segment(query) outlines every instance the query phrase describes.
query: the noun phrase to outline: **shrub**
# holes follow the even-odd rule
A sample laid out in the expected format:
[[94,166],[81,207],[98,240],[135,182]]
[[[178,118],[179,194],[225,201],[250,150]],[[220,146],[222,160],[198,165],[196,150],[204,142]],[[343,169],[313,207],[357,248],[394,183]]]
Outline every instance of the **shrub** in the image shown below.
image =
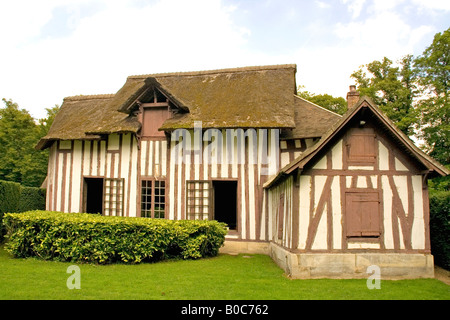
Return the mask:
[[434,191],[430,193],[430,232],[431,250],[436,264],[450,271],[450,191]]
[[214,221],[177,221],[158,219],[115,217],[110,217],[81,213],[68,213],[37,211],[31,211],[23,213],[5,214],[4,223],[7,230],[8,241],[5,247],[7,251],[17,257],[29,257],[34,256],[49,260],[96,263],[103,264],[118,262],[135,263],[171,258],[194,259],[216,255],[224,240],[226,232],[225,224]]
[[21,187],[19,183],[7,181],[0,180],[0,212],[4,213],[9,212],[17,212],[19,208],[20,196],[20,191]]
[[2,242],[5,231],[2,222],[4,213],[11,212],[21,212],[33,210],[45,210],[46,190],[34,187],[28,187],[22,186],[18,183],[14,182],[0,180],[0,242]]
[[22,212],[34,210],[45,210],[46,198],[46,193],[45,189],[41,189],[41,188],[21,186],[20,191],[20,199],[19,203],[18,212]]
[[20,196],[20,184],[13,182],[0,180],[0,242],[2,242],[5,230],[2,224],[3,217],[4,213],[9,212],[17,212],[19,208]]

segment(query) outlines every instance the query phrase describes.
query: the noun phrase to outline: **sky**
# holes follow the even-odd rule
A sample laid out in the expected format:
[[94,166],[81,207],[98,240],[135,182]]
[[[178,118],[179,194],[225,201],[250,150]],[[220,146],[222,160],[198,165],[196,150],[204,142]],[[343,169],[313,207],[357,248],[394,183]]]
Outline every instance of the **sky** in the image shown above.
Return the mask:
[[345,97],[350,85],[355,83],[349,76],[361,66],[384,57],[397,61],[406,54],[419,55],[432,43],[434,35],[450,28],[450,0],[191,0],[16,0],[0,2],[0,98],[11,99],[37,119],[46,117],[46,108],[61,105],[65,96],[115,93],[122,87],[128,76],[166,72],[195,71],[240,67],[285,64],[297,64],[296,84],[313,93]]

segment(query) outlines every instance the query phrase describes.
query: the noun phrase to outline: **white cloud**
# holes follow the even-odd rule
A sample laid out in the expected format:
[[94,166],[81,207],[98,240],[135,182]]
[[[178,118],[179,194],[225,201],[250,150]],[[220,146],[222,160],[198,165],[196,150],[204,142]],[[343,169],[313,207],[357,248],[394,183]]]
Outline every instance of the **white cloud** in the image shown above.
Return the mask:
[[315,0],[315,2],[319,8],[326,9],[331,7],[331,4],[327,3],[323,1]]
[[[252,50],[247,41],[252,38],[252,31],[236,24],[233,19],[238,9],[229,5],[223,0],[157,0],[151,2],[131,0],[49,0],[45,1],[17,0],[0,2],[0,30],[8,30],[0,33],[0,98],[12,99],[31,112],[36,117],[45,117],[44,109],[60,103],[66,95],[114,93],[123,85],[128,75],[164,72],[203,70],[231,67],[287,63],[296,63],[298,67],[297,82],[313,92],[345,96],[352,81],[348,76],[361,65],[386,56],[393,60],[411,52],[413,47],[435,30],[429,25],[412,25],[406,22],[399,10],[406,7],[405,0],[390,0],[383,3],[379,0],[341,0],[352,14],[353,19],[330,26],[320,26],[320,30],[333,30],[328,33],[336,38],[315,39],[315,47],[311,47],[305,39],[316,34],[310,27],[302,39],[289,39],[291,49],[293,41],[299,41],[299,49],[282,54],[273,55],[260,50]],[[418,10],[445,10],[447,5],[430,0],[414,7]],[[62,18],[68,32],[55,34],[45,32],[56,20]],[[316,0],[316,6],[323,8],[331,5],[328,1]],[[301,12],[301,7],[294,7],[289,13]],[[83,7],[96,6],[87,14]],[[65,13],[64,17],[54,15],[59,12]],[[266,45],[270,46],[271,40],[268,36]]]
[[344,23],[338,23],[335,28],[334,32],[338,38],[342,40],[346,48],[351,50],[354,56],[364,58],[363,64],[368,63],[375,59],[380,60],[385,56],[395,60],[407,54],[413,54],[415,46],[423,40],[425,36],[433,32],[433,27],[426,25],[421,25],[413,26],[403,20],[405,19],[394,9],[402,0],[398,0],[388,6],[382,6],[382,1],[374,1],[368,10],[372,12],[366,19]]
[[345,4],[349,3],[348,4],[348,9],[351,13],[352,11],[352,18],[354,19],[358,17],[360,17],[359,16],[366,1],[367,0],[340,0]]
[[446,0],[425,0],[427,1],[419,0],[413,0],[411,1],[415,4],[414,5],[418,6],[419,10],[428,10],[435,11],[433,10],[444,11],[450,11],[450,1]]
[[[395,62],[403,56],[414,52],[414,48],[428,35],[434,31],[432,27],[427,25],[419,25],[413,26],[406,22],[398,10],[404,0],[392,0],[386,1],[376,0],[366,3],[367,8],[363,7],[365,1],[356,1],[342,0],[347,4],[355,19],[345,22],[337,23],[332,29],[338,40],[336,44],[318,48],[302,48],[296,54],[298,58],[298,83],[304,85],[308,91],[319,93],[327,93],[337,96],[345,97],[349,85],[355,82],[350,77],[352,72],[357,70],[360,66],[375,60],[380,60],[386,56]],[[364,9],[367,14],[364,17],[361,13]]]
[[[19,103],[21,107],[30,110],[35,117],[45,117],[44,108],[62,103],[63,96],[85,94],[114,93],[122,86],[128,75],[161,72],[196,70],[236,66],[252,62],[244,48],[249,31],[235,25],[229,16],[235,8],[228,6],[224,6],[220,0],[169,0],[138,7],[127,1],[105,1],[103,10],[87,17],[76,17],[76,22],[70,25],[73,29],[69,36],[54,38],[39,38],[41,28],[49,22],[55,7],[60,6],[61,2],[49,4],[44,8],[40,6],[41,2],[26,2],[34,6],[37,18],[32,21],[33,13],[27,14],[27,18],[32,20],[24,25],[13,22],[21,29],[11,28],[11,33],[1,38],[4,43],[8,43],[8,50],[4,50],[0,65],[2,72],[0,79],[0,97],[10,98]],[[14,1],[5,14],[11,23],[21,15],[21,5]],[[77,3],[69,1],[65,3],[72,6]],[[9,22],[2,22],[1,27],[6,27]]]

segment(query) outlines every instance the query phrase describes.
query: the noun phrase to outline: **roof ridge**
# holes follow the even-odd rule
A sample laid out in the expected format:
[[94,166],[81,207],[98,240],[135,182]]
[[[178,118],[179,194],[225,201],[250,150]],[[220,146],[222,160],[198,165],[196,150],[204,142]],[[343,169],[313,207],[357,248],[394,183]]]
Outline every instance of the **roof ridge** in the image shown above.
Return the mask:
[[233,72],[233,73],[255,71],[272,70],[283,69],[287,69],[292,68],[296,70],[297,68],[296,64],[280,64],[278,65],[252,66],[242,67],[229,68],[208,70],[198,71],[184,71],[180,72],[158,73],[152,74],[134,75],[128,76],[128,79],[144,79],[150,77],[159,77],[182,76],[199,76],[204,75],[224,73],[228,73]]
[[115,94],[94,94],[92,95],[83,95],[69,96],[64,98],[64,101],[81,101],[86,100],[105,99],[114,97]]

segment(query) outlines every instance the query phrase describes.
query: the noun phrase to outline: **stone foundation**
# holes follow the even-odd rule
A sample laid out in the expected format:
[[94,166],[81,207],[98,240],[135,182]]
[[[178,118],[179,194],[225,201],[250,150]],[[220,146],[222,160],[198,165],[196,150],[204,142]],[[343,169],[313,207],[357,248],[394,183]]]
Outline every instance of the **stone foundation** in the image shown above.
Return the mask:
[[274,261],[290,278],[297,279],[313,279],[322,278],[345,279],[353,279],[362,278],[366,279],[374,273],[368,273],[367,268],[372,265],[379,266],[381,279],[389,280],[402,279],[429,278],[434,278],[434,263],[432,254],[400,253],[369,253],[365,252],[353,253],[293,253],[273,243],[265,242],[257,242],[230,240],[226,240],[224,246],[220,249],[220,253],[231,254],[265,254],[270,256]]
[[245,253],[250,254],[262,254],[269,255],[269,248],[270,246],[268,242],[245,241],[231,240],[226,240],[223,247],[220,248],[220,253],[233,254]]
[[281,267],[289,277],[296,279],[306,279],[325,278],[344,279],[367,278],[374,273],[367,273],[367,268],[372,265],[380,267],[380,277],[384,280],[426,278],[434,278],[434,263],[432,254],[376,253],[302,253],[292,253],[275,244],[270,243],[269,254],[277,265]]

